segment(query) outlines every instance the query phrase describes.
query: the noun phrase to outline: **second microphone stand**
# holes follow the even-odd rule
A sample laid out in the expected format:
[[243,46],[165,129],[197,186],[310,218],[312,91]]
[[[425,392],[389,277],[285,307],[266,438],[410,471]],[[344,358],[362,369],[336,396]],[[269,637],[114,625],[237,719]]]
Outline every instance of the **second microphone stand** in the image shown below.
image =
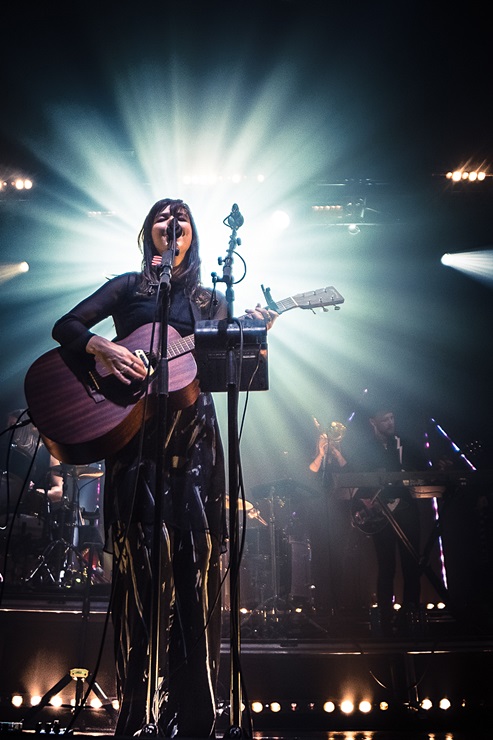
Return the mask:
[[168,234],[169,248],[162,256],[160,279],[158,291],[158,312],[160,321],[159,352],[159,360],[157,370],[157,406],[155,418],[157,423],[156,444],[156,485],[153,534],[151,557],[151,570],[153,582],[151,606],[149,657],[149,672],[147,686],[146,723],[141,734],[154,735],[159,734],[158,722],[159,710],[159,661],[161,606],[161,590],[162,572],[161,549],[162,543],[161,538],[163,507],[162,495],[165,481],[165,447],[167,432],[167,417],[169,390],[168,343],[168,330],[172,267],[176,251],[176,222],[174,218],[172,233]]
[[[239,478],[238,417],[238,394],[240,385],[235,354],[235,343],[232,339],[226,348],[226,384],[228,403],[228,463],[230,570],[230,726],[224,737],[237,738],[241,736],[242,726],[242,703],[240,658],[241,646],[240,609],[239,597],[240,549],[240,534],[238,500]],[[232,273],[233,255],[236,246],[241,243],[237,236],[237,230],[244,222],[236,204],[234,204],[230,216],[224,221],[232,230],[229,242],[228,257],[224,260],[222,281],[226,286],[225,292],[228,312],[227,321],[228,325],[233,323],[234,282]],[[213,273],[213,278],[216,282],[220,280]]]

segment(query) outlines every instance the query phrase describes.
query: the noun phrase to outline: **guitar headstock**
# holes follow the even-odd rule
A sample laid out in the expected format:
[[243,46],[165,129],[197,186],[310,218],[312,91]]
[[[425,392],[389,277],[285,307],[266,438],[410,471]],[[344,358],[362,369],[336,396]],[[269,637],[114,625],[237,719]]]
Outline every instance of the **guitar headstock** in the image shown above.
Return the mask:
[[270,288],[266,288],[262,285],[261,287],[269,309],[276,311],[278,313],[282,313],[293,308],[311,309],[313,311],[317,308],[321,308],[325,311],[327,306],[333,306],[337,309],[345,300],[341,294],[332,286],[292,296],[280,301],[274,301],[271,295]]
[[293,296],[292,299],[299,308],[313,310],[319,308],[323,308],[324,309],[329,306],[334,306],[337,308],[340,304],[344,303],[344,297],[332,286],[322,288],[320,289],[306,292]]

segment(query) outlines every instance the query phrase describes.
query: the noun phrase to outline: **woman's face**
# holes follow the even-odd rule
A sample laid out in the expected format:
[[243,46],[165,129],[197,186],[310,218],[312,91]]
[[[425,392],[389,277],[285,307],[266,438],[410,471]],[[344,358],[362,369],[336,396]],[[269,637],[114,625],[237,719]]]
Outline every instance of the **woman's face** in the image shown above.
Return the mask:
[[[181,235],[177,238],[176,243],[177,250],[174,259],[173,266],[176,267],[182,263],[191,245],[192,239],[192,228],[188,214],[185,208],[174,209],[176,219],[180,226],[182,231]],[[173,216],[171,212],[171,206],[168,205],[156,215],[151,233],[153,243],[158,253],[161,255],[169,248],[166,230]]]

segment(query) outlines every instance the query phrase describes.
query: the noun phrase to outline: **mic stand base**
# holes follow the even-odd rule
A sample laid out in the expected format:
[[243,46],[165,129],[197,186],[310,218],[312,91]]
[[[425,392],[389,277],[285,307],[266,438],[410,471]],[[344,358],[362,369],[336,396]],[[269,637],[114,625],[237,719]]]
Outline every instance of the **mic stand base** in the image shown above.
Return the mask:
[[236,726],[231,726],[225,733],[223,737],[226,738],[241,738],[242,736],[242,731],[240,727]]
[[160,734],[159,729],[157,725],[153,723],[149,723],[144,725],[141,729],[134,733],[134,736],[157,736]]

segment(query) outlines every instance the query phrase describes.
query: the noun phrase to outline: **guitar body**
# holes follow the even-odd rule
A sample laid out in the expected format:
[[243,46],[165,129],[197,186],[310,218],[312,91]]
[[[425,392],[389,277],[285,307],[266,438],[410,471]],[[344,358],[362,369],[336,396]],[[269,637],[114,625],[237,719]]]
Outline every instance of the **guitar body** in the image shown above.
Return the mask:
[[[155,379],[149,373],[149,381],[133,383],[127,386],[98,364],[91,354],[77,355],[60,347],[48,351],[32,364],[25,377],[24,387],[31,420],[38,429],[48,449],[57,460],[72,465],[83,465],[98,461],[117,452],[135,436],[145,420],[151,416],[156,406]],[[197,367],[193,354],[195,347],[195,335],[181,337],[174,328],[168,327],[167,355],[169,403],[171,409],[186,408],[194,403],[200,391],[197,377]],[[330,286],[318,290],[296,295],[274,303],[270,297],[270,288],[263,291],[269,299],[269,307],[281,313],[294,308],[313,310],[343,304],[344,298],[334,287]],[[117,342],[155,367],[159,346],[159,327],[156,326],[153,339],[153,324],[146,324],[124,339]]]
[[[149,382],[138,382],[127,386],[95,362],[93,356],[82,357],[68,352],[62,348],[54,348],[37,359],[27,372],[24,387],[30,415],[52,455],[64,463],[75,465],[98,461],[122,448],[139,430],[144,420],[150,417],[156,405],[154,389],[155,381],[151,374]],[[172,408],[183,408],[194,402],[199,392],[196,376],[197,368],[192,354],[188,352],[169,360],[169,403]],[[151,350],[152,324],[146,324],[118,343],[135,353],[142,352],[149,358],[152,366],[159,340],[158,327],[155,333],[154,345]],[[168,346],[181,339],[180,335],[170,326],[168,332]]]

